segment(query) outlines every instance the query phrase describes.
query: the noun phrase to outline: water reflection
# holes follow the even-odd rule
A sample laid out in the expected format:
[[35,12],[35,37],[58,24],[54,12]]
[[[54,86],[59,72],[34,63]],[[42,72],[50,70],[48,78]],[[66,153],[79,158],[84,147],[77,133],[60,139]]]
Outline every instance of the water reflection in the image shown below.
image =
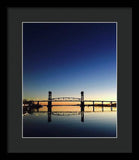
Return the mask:
[[82,111],[81,114],[81,122],[84,122],[84,111]]
[[[85,108],[85,110],[81,112],[80,107],[78,111],[62,111],[62,107],[61,110],[56,110],[56,108],[53,108],[51,112],[48,112],[48,110],[43,111],[40,109],[38,113],[37,110],[33,110],[25,113],[23,117],[23,137],[115,137],[116,135],[116,121],[117,113],[114,111],[111,112],[111,108],[108,109],[104,107],[104,111],[102,113],[102,107],[98,108],[97,106],[94,113],[93,108]],[[90,111],[86,111],[88,110],[90,109]]]
[[66,116],[75,115],[79,115],[80,113],[81,117],[81,122],[84,122],[84,111],[80,112],[47,112],[48,118],[48,122],[51,122],[52,120],[52,115],[53,115],[56,116],[54,115],[59,116]]
[[51,112],[47,112],[48,114],[48,122],[51,122],[52,120],[51,115],[52,113]]
[[[81,117],[80,121],[83,122],[85,121],[84,115],[85,109],[87,107],[83,106],[80,106],[80,111],[52,111],[52,106],[47,106],[47,110],[48,122],[52,122],[52,115],[64,116],[71,115],[80,115]],[[104,107],[105,106],[98,107],[92,106],[91,109],[92,107],[92,112],[98,112],[96,111],[100,112],[111,111],[111,112],[113,111],[113,107]],[[40,109],[39,108],[35,109],[29,108],[27,106],[27,109],[23,111],[24,116],[26,113],[31,114],[33,114],[35,112],[40,112]],[[109,108],[109,110],[107,109]]]

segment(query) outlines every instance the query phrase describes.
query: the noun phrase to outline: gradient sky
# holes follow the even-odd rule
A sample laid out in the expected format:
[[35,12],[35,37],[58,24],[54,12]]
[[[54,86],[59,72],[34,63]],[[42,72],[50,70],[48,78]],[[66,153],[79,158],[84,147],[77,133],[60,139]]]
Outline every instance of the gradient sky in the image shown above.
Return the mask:
[[80,97],[80,92],[84,90],[85,99],[104,100],[117,100],[116,71],[116,23],[24,23],[23,26],[23,98],[30,99],[47,99],[49,90],[53,92],[53,97],[69,96],[74,97]]

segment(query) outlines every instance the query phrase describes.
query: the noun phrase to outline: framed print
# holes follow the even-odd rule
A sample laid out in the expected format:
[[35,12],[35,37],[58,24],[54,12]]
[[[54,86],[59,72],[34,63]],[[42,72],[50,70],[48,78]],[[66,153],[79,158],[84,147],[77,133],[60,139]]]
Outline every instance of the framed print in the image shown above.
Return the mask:
[[62,8],[45,7],[43,8],[11,8],[7,9],[8,49],[8,109],[8,121],[8,153],[132,153],[132,86],[131,88],[132,78],[132,8],[85,8],[76,7]]
[[[117,78],[117,67],[116,63],[117,55],[117,22],[37,22],[22,22],[22,43],[23,49],[22,53],[23,59],[23,87],[22,89],[23,93],[22,97],[23,101],[22,134],[22,138],[117,138]],[[78,96],[77,91],[82,95]],[[54,93],[56,97],[52,97]],[[53,92],[48,90],[53,90]]]

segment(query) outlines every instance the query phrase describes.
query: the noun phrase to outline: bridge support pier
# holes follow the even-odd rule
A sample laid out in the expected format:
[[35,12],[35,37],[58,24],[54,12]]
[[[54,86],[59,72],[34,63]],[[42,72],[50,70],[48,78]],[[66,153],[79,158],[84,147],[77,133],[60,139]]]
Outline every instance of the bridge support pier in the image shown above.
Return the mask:
[[111,100],[111,111],[113,111],[112,102]]
[[103,102],[102,100],[102,113],[104,111]]
[[52,110],[52,92],[50,90],[48,93],[48,104],[47,109],[48,107],[48,112],[51,112]]
[[94,100],[93,103],[93,113],[95,111],[94,104]]
[[51,106],[52,104],[52,92],[50,90],[48,93],[48,106]]
[[52,106],[48,106],[48,112],[52,112]]
[[85,107],[84,102],[84,93],[85,92],[81,91],[81,112],[84,112],[84,105]]
[[84,112],[84,106],[81,106],[81,112]]

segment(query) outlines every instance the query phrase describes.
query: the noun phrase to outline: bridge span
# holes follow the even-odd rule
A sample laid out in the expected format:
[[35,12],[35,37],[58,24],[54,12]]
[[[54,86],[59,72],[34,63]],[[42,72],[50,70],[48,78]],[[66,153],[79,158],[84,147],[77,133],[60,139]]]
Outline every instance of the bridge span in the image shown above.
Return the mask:
[[[111,107],[111,112],[113,109],[113,107],[116,107],[116,101],[109,101],[105,100],[107,101],[95,100],[84,100],[84,93],[85,92],[81,91],[81,98],[71,97],[60,97],[52,98],[52,93],[50,90],[48,93],[48,100],[37,100],[27,101],[26,104],[28,104],[29,109],[30,108],[34,105],[31,105],[35,103],[33,102],[37,102],[36,108],[37,107],[38,109],[40,105],[41,107],[40,102],[45,102],[49,103],[47,105],[43,105],[43,106],[47,106],[48,108],[48,112],[51,112],[52,110],[52,106],[80,106],[82,112],[83,110],[84,112],[84,107],[86,106],[90,107],[91,105],[93,108],[93,112],[95,109],[94,107],[100,107],[101,105],[102,109],[103,112],[104,108],[105,107]],[[55,104],[52,102],[78,102],[81,104]],[[92,103],[90,104],[86,104],[86,102]]]

